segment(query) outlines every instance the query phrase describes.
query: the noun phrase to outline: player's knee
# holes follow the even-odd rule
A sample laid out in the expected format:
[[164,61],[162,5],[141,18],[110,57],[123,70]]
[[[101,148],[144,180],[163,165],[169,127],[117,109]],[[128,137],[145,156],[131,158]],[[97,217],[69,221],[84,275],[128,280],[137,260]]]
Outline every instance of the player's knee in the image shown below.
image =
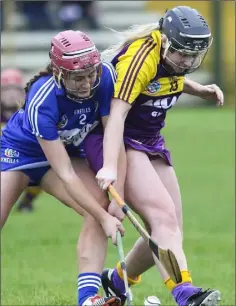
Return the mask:
[[149,212],[150,219],[149,226],[151,227],[152,233],[156,228],[158,229],[162,228],[166,230],[175,232],[176,231],[178,227],[178,223],[176,215],[175,210],[174,204],[171,202],[166,202],[152,207]]
[[94,196],[96,200],[100,205],[101,207],[107,211],[108,209],[108,205],[109,207],[110,202],[105,192],[102,191],[97,194],[95,195]]
[[85,211],[83,218],[84,216],[83,230],[86,232],[90,232],[88,231],[92,230],[98,226],[99,224],[95,218],[91,215],[86,212]]
[[[97,236],[101,230],[101,226],[95,218],[86,212],[84,214],[84,220],[83,224],[82,233],[81,233],[77,243],[77,253],[80,253],[80,256],[87,256],[87,250],[84,246],[88,245],[87,242],[92,242],[95,238],[96,240],[98,236]],[[91,252],[91,249],[88,251]],[[96,242],[95,240],[94,243]]]
[[164,228],[168,229],[170,231],[176,232],[174,231],[176,231],[178,227],[178,223],[174,208],[173,209],[169,208],[167,209],[162,209],[160,212],[160,217]]

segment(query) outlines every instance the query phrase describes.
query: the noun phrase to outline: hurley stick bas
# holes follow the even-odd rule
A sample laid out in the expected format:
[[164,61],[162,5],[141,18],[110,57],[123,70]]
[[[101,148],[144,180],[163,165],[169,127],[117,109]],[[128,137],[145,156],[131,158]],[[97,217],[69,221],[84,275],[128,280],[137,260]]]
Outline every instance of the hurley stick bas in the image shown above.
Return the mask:
[[160,248],[153,240],[149,234],[135,217],[129,207],[119,195],[111,184],[108,188],[108,190],[111,195],[116,201],[117,203],[124,213],[128,218],[139,233],[143,239],[147,242],[150,248],[167,272],[172,280],[176,283],[181,283],[182,281],[182,277],[180,269],[176,258],[174,254],[171,250],[167,249],[167,250]]

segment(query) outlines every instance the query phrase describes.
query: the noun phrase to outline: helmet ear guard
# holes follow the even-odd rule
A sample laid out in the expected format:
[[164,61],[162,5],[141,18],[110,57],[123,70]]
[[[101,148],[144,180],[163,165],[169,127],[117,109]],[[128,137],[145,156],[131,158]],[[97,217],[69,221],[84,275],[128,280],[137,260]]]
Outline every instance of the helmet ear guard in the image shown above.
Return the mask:
[[[53,74],[54,81],[56,85],[60,90],[62,86],[61,87],[61,82],[63,74],[62,68],[61,70],[52,60],[51,63]],[[49,57],[51,60],[51,52],[49,52]]]
[[161,19],[160,17],[159,24],[159,29],[161,32],[163,24],[164,20],[163,16]]
[[[159,21],[159,29],[161,32],[163,24],[164,21],[164,17],[161,17]],[[168,11],[168,10],[167,8],[165,11],[165,15]]]
[[60,69],[57,67],[56,66],[53,70],[53,72],[54,80],[58,88],[61,89],[62,86],[61,85],[62,80],[64,77],[64,75],[62,69]]

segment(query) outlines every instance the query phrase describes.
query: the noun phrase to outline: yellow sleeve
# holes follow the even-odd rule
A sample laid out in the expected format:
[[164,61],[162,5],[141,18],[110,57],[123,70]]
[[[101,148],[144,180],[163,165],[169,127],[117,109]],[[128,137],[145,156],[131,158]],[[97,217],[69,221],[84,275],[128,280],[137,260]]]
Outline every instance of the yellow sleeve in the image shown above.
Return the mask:
[[132,43],[124,54],[120,56],[116,65],[117,76],[117,80],[115,86],[114,93],[114,97],[132,104],[141,92],[145,89],[149,82],[153,79],[156,74],[157,70],[157,65],[159,64],[160,58],[161,39],[153,39],[153,37],[147,37],[149,38],[139,39]]

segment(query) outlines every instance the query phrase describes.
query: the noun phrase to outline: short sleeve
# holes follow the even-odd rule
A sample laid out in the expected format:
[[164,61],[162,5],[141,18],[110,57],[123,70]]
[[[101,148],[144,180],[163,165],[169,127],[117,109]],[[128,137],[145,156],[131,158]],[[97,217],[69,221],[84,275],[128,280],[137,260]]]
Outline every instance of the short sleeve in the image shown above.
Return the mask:
[[35,136],[40,137],[47,140],[56,140],[59,136],[57,130],[57,121],[58,113],[56,96],[55,91],[55,83],[52,77],[43,83],[42,82],[38,82],[31,87],[27,97],[27,109],[26,107],[30,129],[30,130]]
[[117,79],[115,86],[114,93],[114,97],[132,104],[138,96],[145,88],[148,84],[154,77],[156,73],[158,64],[160,60],[160,43],[158,43],[151,37],[144,39],[140,39],[132,43],[124,54],[119,57],[116,65]]
[[103,117],[108,116],[110,112],[110,108],[112,97],[113,99],[114,91],[114,85],[116,81],[116,72],[112,64],[104,62],[103,65],[103,69],[104,71],[102,77],[103,81],[102,88],[102,93],[100,93],[100,100],[101,100],[99,105],[100,109],[100,116]]

